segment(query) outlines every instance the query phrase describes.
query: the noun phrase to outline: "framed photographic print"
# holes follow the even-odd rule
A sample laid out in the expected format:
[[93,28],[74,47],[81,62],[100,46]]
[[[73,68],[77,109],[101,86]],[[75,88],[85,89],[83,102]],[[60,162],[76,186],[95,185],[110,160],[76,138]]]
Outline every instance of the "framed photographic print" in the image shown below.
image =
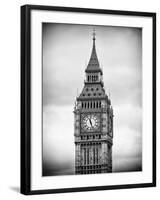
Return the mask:
[[147,12],[120,11],[83,8],[60,7],[31,5],[23,5],[21,9],[21,194],[34,194],[68,192],[100,190],[128,188],[149,187],[156,186],[156,14]]

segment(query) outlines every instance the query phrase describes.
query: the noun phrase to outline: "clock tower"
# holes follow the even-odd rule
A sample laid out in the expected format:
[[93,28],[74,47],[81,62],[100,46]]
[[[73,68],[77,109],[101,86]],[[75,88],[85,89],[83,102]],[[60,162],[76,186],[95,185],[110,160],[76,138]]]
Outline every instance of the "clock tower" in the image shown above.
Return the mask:
[[85,76],[84,86],[81,93],[76,99],[74,110],[74,126],[75,148],[75,174],[82,174],[105,173],[112,172],[112,161],[113,127],[113,111],[110,100],[108,96],[105,92],[103,80],[103,72],[101,68],[97,57],[95,41],[95,31],[93,31],[93,45],[90,59],[87,66],[85,71],[86,77]]

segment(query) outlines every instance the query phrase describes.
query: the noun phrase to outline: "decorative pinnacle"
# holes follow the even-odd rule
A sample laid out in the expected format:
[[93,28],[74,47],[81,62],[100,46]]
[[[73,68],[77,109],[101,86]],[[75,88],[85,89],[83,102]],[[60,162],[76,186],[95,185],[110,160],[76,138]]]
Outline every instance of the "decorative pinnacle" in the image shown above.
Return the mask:
[[96,32],[94,27],[93,30],[93,40],[96,40],[95,35],[96,37]]

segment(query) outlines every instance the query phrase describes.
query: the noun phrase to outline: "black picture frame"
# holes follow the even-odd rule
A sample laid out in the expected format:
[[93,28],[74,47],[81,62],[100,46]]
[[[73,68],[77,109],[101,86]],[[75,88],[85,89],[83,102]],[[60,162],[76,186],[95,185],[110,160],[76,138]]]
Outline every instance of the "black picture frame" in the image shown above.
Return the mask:
[[[148,187],[152,187],[156,186],[156,13],[146,12],[129,11],[113,10],[96,9],[84,8],[60,7],[53,6],[35,5],[25,5],[21,7],[21,178],[20,189],[21,193],[26,195],[55,193],[74,192],[86,191],[101,190],[122,189],[133,188]],[[152,147],[153,145],[152,154],[153,158],[152,169],[152,183],[148,183],[117,185],[99,186],[71,188],[50,189],[38,190],[31,190],[31,125],[32,127],[31,120],[31,60],[31,13],[32,10],[58,11],[71,12],[99,14],[115,15],[130,16],[134,16],[151,17],[153,22],[152,31],[152,54],[153,58],[152,67],[152,81],[153,85],[152,92],[153,90],[152,97],[153,104],[152,107],[152,121],[153,125],[152,136],[153,140]]]

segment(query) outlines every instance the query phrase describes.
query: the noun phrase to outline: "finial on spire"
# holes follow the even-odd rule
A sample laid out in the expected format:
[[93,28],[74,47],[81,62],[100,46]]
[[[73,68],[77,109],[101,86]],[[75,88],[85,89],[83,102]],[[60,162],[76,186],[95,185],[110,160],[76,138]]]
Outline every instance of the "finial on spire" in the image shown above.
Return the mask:
[[96,32],[94,27],[93,30],[93,40],[96,40],[95,35],[96,37]]

